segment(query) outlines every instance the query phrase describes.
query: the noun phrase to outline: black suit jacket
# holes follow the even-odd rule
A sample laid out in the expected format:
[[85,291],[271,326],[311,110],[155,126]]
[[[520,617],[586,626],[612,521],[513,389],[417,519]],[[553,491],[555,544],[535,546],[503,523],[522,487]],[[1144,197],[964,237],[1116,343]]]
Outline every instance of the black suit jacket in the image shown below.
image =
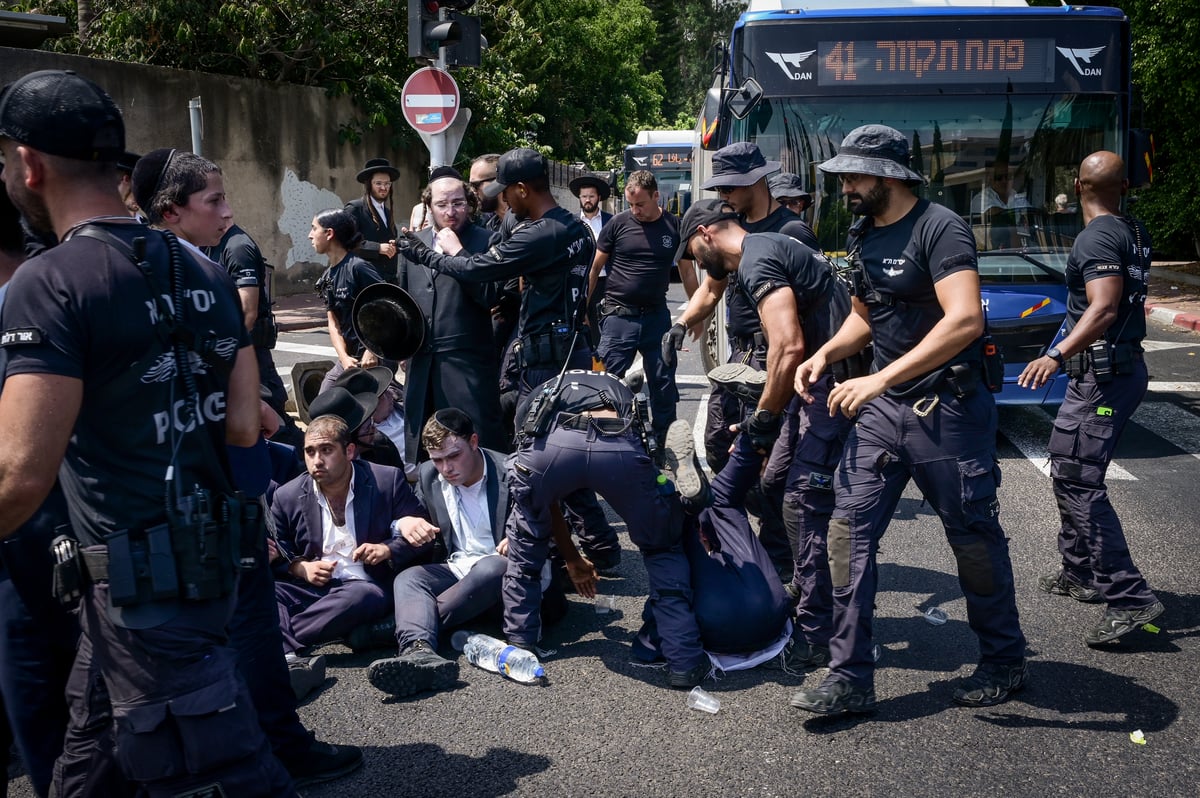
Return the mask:
[[[501,448],[507,445],[500,406],[498,378],[499,368],[498,353],[491,343],[493,336],[491,309],[499,300],[501,283],[465,283],[434,271],[421,263],[401,257],[397,281],[415,300],[425,318],[426,338],[422,348],[409,361],[405,383],[406,461],[417,462],[419,436],[425,422],[438,409],[454,405],[473,419],[483,447]],[[465,255],[486,252],[492,235],[482,226],[468,223],[458,235]],[[426,228],[415,235],[428,246],[433,247],[434,229]]]
[[[450,532],[452,527],[451,516],[443,498],[442,485],[438,478],[438,472],[431,461],[425,461],[418,467],[418,496],[429,513],[431,522],[443,531],[439,538],[444,542],[436,548],[435,561],[445,561],[452,552],[449,545],[452,539]],[[486,486],[489,511],[491,516],[493,539],[498,545],[505,535],[505,528],[511,505],[509,494],[504,455],[493,450],[481,448],[487,461]]]
[[[393,554],[390,562],[364,566],[368,576],[380,584],[390,586],[395,572],[427,554],[433,546],[414,547],[401,537],[392,538],[390,527],[392,521],[405,516],[428,518],[428,514],[408,484],[402,470],[356,460],[353,464],[353,475],[355,536],[358,543],[386,543]],[[291,578],[286,575],[287,566],[293,559],[318,560],[322,557],[323,533],[321,511],[313,478],[306,472],[277,489],[272,500],[271,510],[276,536],[284,557],[276,561],[277,578]]]
[[373,206],[364,196],[346,203],[345,210],[354,217],[359,230],[363,234],[364,240],[353,252],[360,257],[374,265],[386,281],[395,282],[397,265],[396,255],[388,258],[381,255],[379,245],[397,239],[397,227],[393,213],[385,225],[377,216]]

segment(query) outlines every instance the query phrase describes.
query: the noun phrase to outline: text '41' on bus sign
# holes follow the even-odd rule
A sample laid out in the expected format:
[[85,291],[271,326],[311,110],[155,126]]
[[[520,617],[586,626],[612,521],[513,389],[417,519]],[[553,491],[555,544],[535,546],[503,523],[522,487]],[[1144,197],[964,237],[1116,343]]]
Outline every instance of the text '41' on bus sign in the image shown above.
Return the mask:
[[416,131],[429,134],[443,133],[453,123],[460,106],[460,94],[457,84],[448,72],[430,67],[417,70],[409,77],[402,88],[402,102],[405,118]]

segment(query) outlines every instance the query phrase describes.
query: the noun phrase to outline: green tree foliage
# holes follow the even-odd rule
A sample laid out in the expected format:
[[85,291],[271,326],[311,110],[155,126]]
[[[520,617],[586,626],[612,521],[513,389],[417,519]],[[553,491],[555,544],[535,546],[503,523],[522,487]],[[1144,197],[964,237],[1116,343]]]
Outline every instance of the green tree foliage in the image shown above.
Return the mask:
[[719,59],[714,51],[714,45],[727,44],[735,21],[747,5],[746,0],[644,0],[657,26],[655,49],[648,66],[662,71],[666,90],[662,115],[667,119],[687,118],[683,127],[691,127],[695,122],[704,93],[712,83],[713,73]]
[[1196,53],[1200,51],[1200,12],[1191,0],[1130,0],[1119,4],[1131,18],[1134,80],[1144,119],[1134,116],[1134,122],[1153,131],[1156,145],[1155,175],[1153,185],[1139,191],[1135,213],[1146,222],[1154,237],[1156,253],[1160,257],[1191,260],[1197,257],[1197,237],[1200,233],[1200,193],[1196,190],[1197,162],[1200,157],[1200,130],[1195,113],[1200,94],[1200,78],[1196,70]]
[[[418,66],[407,57],[407,2],[403,0],[92,0],[78,5],[74,0],[50,0],[37,4],[40,11],[79,20],[80,34],[48,44],[58,50],[118,60],[313,86],[353,98],[359,112],[353,119],[339,120],[344,137],[355,138],[365,130],[387,126],[395,132],[398,144],[416,139],[404,121],[399,100],[404,80]],[[563,160],[584,160],[596,166],[613,164],[638,129],[663,126],[664,82],[659,68],[652,66],[657,27],[649,9],[639,0],[481,0],[468,12],[479,16],[490,44],[480,68],[455,70],[466,104],[475,111],[461,152],[501,151],[522,142]]]

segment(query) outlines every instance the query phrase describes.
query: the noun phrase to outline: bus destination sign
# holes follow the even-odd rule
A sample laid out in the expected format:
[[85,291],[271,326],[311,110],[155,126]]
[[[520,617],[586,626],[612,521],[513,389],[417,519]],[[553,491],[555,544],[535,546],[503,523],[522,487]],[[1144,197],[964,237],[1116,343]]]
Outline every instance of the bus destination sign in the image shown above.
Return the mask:
[[815,68],[818,85],[824,87],[844,85],[871,86],[913,85],[922,83],[943,84],[1044,84],[1054,82],[1054,40],[1041,38],[971,38],[967,39],[852,40],[819,41]]

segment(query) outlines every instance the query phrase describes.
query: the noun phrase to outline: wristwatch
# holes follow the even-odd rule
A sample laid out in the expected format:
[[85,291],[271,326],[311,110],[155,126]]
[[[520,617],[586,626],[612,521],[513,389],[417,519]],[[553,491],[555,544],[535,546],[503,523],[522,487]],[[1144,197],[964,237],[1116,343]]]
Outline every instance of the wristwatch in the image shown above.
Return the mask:
[[1065,366],[1065,358],[1057,347],[1051,347],[1045,352],[1045,356],[1049,357],[1055,360],[1059,365],[1061,367]]
[[754,420],[761,423],[768,424],[774,423],[778,416],[779,415],[765,408],[758,408],[753,414]]

